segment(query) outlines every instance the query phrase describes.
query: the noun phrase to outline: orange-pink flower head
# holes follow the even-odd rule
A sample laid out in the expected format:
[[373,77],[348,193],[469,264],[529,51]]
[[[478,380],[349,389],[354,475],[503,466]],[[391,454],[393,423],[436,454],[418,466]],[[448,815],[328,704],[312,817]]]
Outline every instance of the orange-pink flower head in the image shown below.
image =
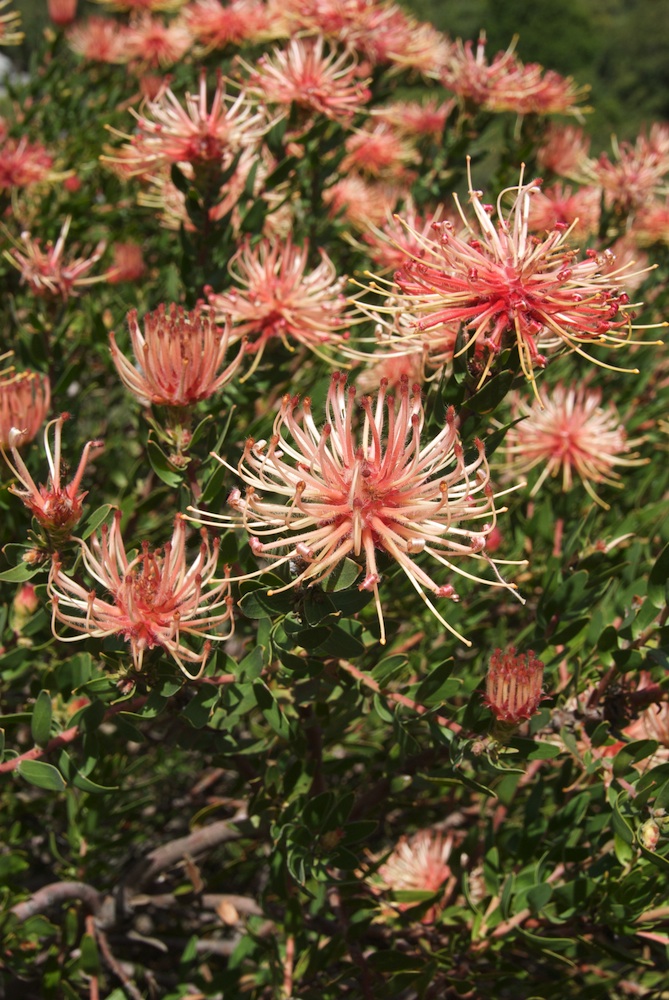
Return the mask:
[[71,257],[65,255],[65,245],[72,217],[67,217],[55,244],[50,241],[46,243],[43,250],[40,238],[33,238],[30,233],[24,232],[12,248],[4,253],[6,260],[21,272],[21,279],[37,296],[58,299],[65,301],[80,294],[87,286],[104,280],[104,275],[93,276],[88,273],[102,256],[107,244],[102,240],[89,257]]
[[453,100],[441,102],[435,97],[422,102],[416,101],[396,101],[373,111],[374,117],[388,123],[394,127],[399,134],[411,137],[415,140],[428,139],[437,142],[441,140],[448,119],[455,105]]
[[[382,552],[398,563],[433,614],[452,634],[467,642],[441,615],[424,591],[453,600],[459,599],[451,580],[454,572],[481,583],[508,587],[485,552],[486,537],[493,529],[497,515],[483,443],[476,441],[476,458],[466,462],[452,408],[441,431],[428,444],[420,441],[424,417],[420,386],[409,388],[408,379],[402,379],[397,395],[388,394],[386,382],[382,382],[376,399],[364,395],[359,404],[364,418],[361,432],[354,430],[356,388],[346,388],[345,376],[334,373],[326,400],[326,422],[319,430],[313,418],[310,400],[285,395],[269,442],[248,440],[236,470],[247,488],[244,496],[235,488],[228,501],[236,513],[231,516],[194,512],[205,523],[231,522],[247,529],[255,555],[276,565],[292,564],[297,575],[283,590],[322,582],[345,557],[364,559],[362,589],[373,592],[381,631],[381,642],[385,643],[385,630],[379,594],[381,575],[376,553]],[[484,580],[462,568],[462,563],[472,557],[486,562],[495,579]],[[426,555],[446,570],[437,581],[415,559]],[[279,500],[263,500],[265,492],[277,495]]]
[[542,699],[543,662],[537,658],[531,650],[526,653],[517,653],[515,647],[511,646],[504,650],[498,649],[491,655],[487,677],[484,703],[492,712],[498,721],[512,725],[516,725],[536,714]]
[[122,64],[128,61],[128,57],[125,46],[127,27],[119,22],[110,18],[93,16],[84,21],[74,24],[67,33],[67,40],[72,50],[84,59],[90,62],[98,62],[110,64]]
[[126,29],[125,37],[126,59],[137,64],[139,69],[166,69],[180,62],[193,45],[193,38],[185,22],[181,19],[175,19],[167,23],[157,18],[152,18],[149,13],[144,13]]
[[442,84],[460,98],[466,108],[482,109],[493,112],[511,111],[520,115],[532,113],[541,114],[569,114],[580,115],[579,103],[586,96],[588,88],[578,86],[572,78],[564,78],[553,71],[546,71],[538,64],[523,64],[514,53],[515,42],[506,50],[495,55],[492,62],[488,62],[485,51],[486,41],[485,33],[481,33],[475,51],[472,41],[457,41],[451,48],[441,75]]
[[230,341],[230,330],[227,324],[222,329],[217,326],[210,311],[201,307],[189,312],[173,304],[168,308],[163,304],[143,318],[143,330],[139,323],[136,309],[128,313],[128,325],[136,365],[127,359],[118,347],[114,334],[110,332],[110,347],[113,360],[122,381],[144,406],[149,404],[178,408],[187,408],[219,391],[235,374],[243,360],[244,348],[243,344],[235,357],[222,371]]
[[16,188],[24,188],[50,179],[52,174],[53,158],[41,144],[29,144],[24,136],[21,140],[4,139],[0,152],[0,191]]
[[392,181],[409,181],[416,175],[408,169],[419,162],[419,153],[412,143],[398,134],[390,125],[380,122],[358,130],[348,137],[345,142],[346,154],[340,168],[343,175],[356,171],[373,179],[388,179]]
[[102,158],[113,163],[120,163],[126,176],[131,176],[157,172],[178,163],[191,164],[194,168],[210,165],[222,171],[241,149],[251,146],[255,148],[270,125],[265,115],[252,106],[242,90],[234,99],[228,96],[220,74],[209,106],[206,72],[202,70],[197,94],[186,92],[183,105],[169,87],[163,87],[155,99],[146,101],[141,114],[132,111],[137,120],[137,131],[119,151],[120,156]]
[[518,395],[514,399],[514,415],[527,417],[510,429],[507,435],[507,455],[514,477],[523,476],[535,468],[542,470],[530,494],[534,496],[548,477],[560,477],[563,491],[570,491],[576,480],[580,479],[588,494],[598,504],[608,510],[608,505],[595,493],[594,484],[622,485],[615,467],[640,465],[646,461],[629,451],[641,440],[629,441],[620,417],[613,403],[602,406],[602,391],[584,386],[557,386],[540,401],[534,400],[531,405]]
[[[138,554],[129,557],[120,530],[120,515],[117,511],[111,529],[104,525],[99,534],[92,535],[91,543],[80,542],[83,567],[92,580],[103,588],[103,597],[94,589],[88,589],[63,571],[58,555],[54,555],[47,591],[52,604],[52,626],[54,634],[64,641],[120,636],[130,644],[135,670],[141,671],[146,650],[159,647],[172,657],[186,676],[192,678],[202,675],[213,642],[228,638],[233,629],[232,599],[229,595],[228,568],[222,581],[214,582],[218,557],[218,539],[211,546],[204,531],[198,555],[189,566],[186,555],[185,520],[177,515],[171,540],[161,549],[152,550],[145,541]],[[186,637],[198,637],[206,640],[200,650],[193,650]],[[80,634],[73,636],[60,636],[56,630],[59,623]],[[200,667],[193,676],[185,664],[193,664]],[[220,629],[227,624],[228,632],[221,634]]]
[[[630,341],[631,317],[625,312],[630,300],[617,282],[618,272],[603,273],[614,255],[587,250],[584,259],[568,244],[569,230],[560,224],[542,238],[529,234],[530,202],[540,182],[524,183],[522,172],[518,185],[502,193],[497,203],[497,221],[493,221],[493,207],[484,204],[482,193],[473,189],[470,176],[469,194],[475,220],[468,220],[456,199],[466,230],[461,236],[448,221],[433,224],[434,236],[423,241],[425,252],[420,260],[410,255],[395,276],[398,305],[414,317],[416,335],[460,323],[465,340],[465,349],[471,350],[482,372],[480,382],[484,381],[499,352],[517,345],[523,374],[535,386],[534,369],[545,367],[548,353],[565,347],[610,368],[585,352],[583,345],[618,348]],[[510,193],[514,201],[506,215],[501,204]]]
[[146,274],[146,267],[141,246],[131,242],[114,244],[112,248],[113,262],[111,266],[107,271],[107,281],[111,284],[116,284],[128,282],[136,282]]
[[370,225],[380,226],[384,223],[400,201],[405,197],[407,191],[399,185],[386,182],[369,183],[358,175],[343,176],[323,192],[323,202],[328,207],[329,215],[335,219],[340,215],[354,228],[363,231]]
[[[84,447],[77,470],[69,483],[65,485],[62,481],[62,457],[61,450],[62,428],[69,415],[65,413],[47,424],[44,433],[44,444],[49,470],[48,486],[37,486],[18,450],[18,446],[23,443],[23,433],[17,428],[11,430],[9,444],[13,459],[13,463],[5,456],[8,465],[23,487],[10,487],[11,492],[18,496],[47,533],[53,544],[58,545],[69,538],[72,530],[81,518],[83,502],[88,493],[79,489],[92,450],[102,448],[103,441],[88,441]],[[53,449],[49,442],[49,435],[53,429]]]
[[[452,834],[446,837],[430,830],[422,830],[410,838],[402,836],[384,863],[378,868],[377,877],[372,886],[374,891],[384,890],[396,893],[415,891],[436,893],[442,890],[442,899],[432,906],[422,918],[422,923],[431,923],[436,919],[448,893],[448,884],[452,879],[452,872],[448,863],[453,845]],[[396,909],[403,913],[421,903],[417,902],[395,902]]]
[[18,429],[21,435],[20,444],[27,444],[35,438],[44,421],[50,405],[50,383],[47,376],[31,371],[15,372],[11,369],[0,374],[0,446],[4,449],[10,447],[13,429]]
[[320,250],[320,263],[314,268],[308,267],[309,244],[294,246],[290,237],[286,241],[263,238],[255,247],[246,241],[228,263],[235,286],[225,293],[216,293],[210,288],[204,289],[219,321],[230,320],[235,338],[245,336],[248,340],[247,350],[257,355],[250,373],[255,370],[270,340],[280,339],[288,350],[294,350],[295,343],[303,345],[318,355],[341,337],[350,318],[345,314],[346,300],[343,294],[346,278],[338,277],[334,265],[324,250]]
[[669,131],[666,126],[655,126],[648,135],[641,133],[635,143],[613,141],[613,157],[603,152],[597,160],[587,161],[582,167],[583,174],[586,178],[603,189],[607,205],[623,215],[631,214],[650,202],[657,196],[666,194],[668,190],[667,179],[669,172]]
[[242,63],[249,72],[248,91],[271,105],[280,105],[287,114],[292,104],[310,113],[318,113],[345,124],[365,108],[371,93],[367,86],[368,81],[353,52],[347,51],[327,50],[323,36],[313,39],[293,38],[285,48],[275,47],[271,54],[261,56],[254,67]]
[[586,239],[598,232],[601,210],[601,190],[595,187],[585,186],[572,191],[572,187],[556,184],[548,188],[536,191],[531,199],[528,223],[528,230],[541,234],[555,230],[559,226],[568,227],[573,238]]
[[229,45],[240,45],[248,41],[259,40],[271,33],[271,22],[266,5],[260,0],[234,0],[224,5],[217,0],[194,0],[184,11],[185,20],[193,36],[208,51],[224,49]]
[[47,7],[49,16],[52,22],[58,26],[63,27],[69,25],[76,19],[77,4],[78,0],[47,0]]
[[541,169],[563,177],[582,177],[584,164],[587,162],[590,145],[590,137],[585,134],[582,128],[572,125],[567,125],[551,122],[545,132],[542,140],[537,149],[537,163]]

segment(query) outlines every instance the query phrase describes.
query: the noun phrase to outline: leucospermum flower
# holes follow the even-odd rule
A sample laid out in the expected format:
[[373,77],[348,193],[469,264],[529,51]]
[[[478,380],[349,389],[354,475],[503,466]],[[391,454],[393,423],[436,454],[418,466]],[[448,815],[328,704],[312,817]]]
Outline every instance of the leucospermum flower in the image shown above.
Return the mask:
[[[49,470],[48,486],[37,486],[18,450],[23,436],[20,430],[14,428],[10,433],[9,444],[13,459],[13,463],[5,456],[8,465],[23,487],[10,486],[10,490],[19,497],[56,545],[70,537],[70,533],[81,517],[83,502],[88,493],[79,489],[92,450],[102,447],[103,441],[88,441],[84,447],[77,470],[69,483],[64,485],[62,481],[62,458],[61,445],[63,424],[70,416],[65,413],[45,426],[44,444]],[[49,434],[53,430],[53,449],[49,442]]]
[[505,650],[496,649],[490,659],[484,702],[493,713],[498,721],[512,725],[517,725],[523,720],[531,718],[538,710],[542,698],[543,662],[537,658],[531,650],[526,653],[517,653],[516,648],[512,646]]
[[[345,386],[345,376],[334,372],[327,398],[325,424],[319,430],[312,416],[310,400],[285,395],[269,442],[248,440],[236,471],[247,487],[244,497],[236,488],[228,500],[237,515],[229,516],[193,511],[203,523],[233,522],[242,525],[249,533],[254,554],[277,567],[289,563],[298,568],[295,578],[282,589],[320,583],[345,557],[363,557],[365,565],[361,589],[373,592],[381,631],[381,643],[386,639],[379,590],[381,575],[376,554],[381,551],[397,562],[430,610],[447,629],[466,642],[442,616],[424,591],[453,600],[459,600],[451,579],[453,572],[481,583],[513,588],[502,580],[493,561],[485,553],[486,536],[494,529],[497,513],[483,443],[476,441],[477,456],[467,463],[459,438],[454,411],[450,410],[444,427],[429,443],[420,442],[424,415],[419,385],[410,390],[407,378],[402,379],[397,395],[390,395],[383,381],[375,400],[365,395],[359,402],[364,419],[360,434],[354,430],[355,388]],[[494,579],[475,577],[461,565],[472,557],[486,562]],[[445,581],[429,574],[415,559],[423,553],[447,571]],[[265,492],[277,495],[279,499],[262,499]]]
[[107,244],[102,240],[89,257],[74,257],[65,255],[65,246],[71,222],[71,217],[67,217],[64,223],[56,243],[47,242],[43,249],[40,238],[33,238],[29,232],[21,233],[21,240],[16,242],[14,247],[4,253],[7,261],[20,271],[22,281],[38,296],[57,298],[65,301],[80,294],[82,288],[106,279],[104,275],[93,276],[88,273],[102,256]]
[[179,63],[192,46],[193,38],[185,22],[178,17],[167,23],[143,11],[140,16],[129,25],[125,33],[125,42],[126,60],[136,62],[139,68],[154,69],[164,69]]
[[52,178],[53,158],[41,144],[30,144],[24,136],[21,140],[5,139],[0,146],[0,191],[13,188],[22,188],[37,184]]
[[309,243],[295,247],[290,237],[285,241],[264,238],[255,247],[246,241],[229,262],[228,268],[235,285],[227,292],[217,293],[209,287],[204,290],[218,320],[231,322],[235,337],[248,337],[248,351],[257,355],[249,374],[255,370],[269,341],[278,337],[288,350],[293,350],[295,344],[302,344],[318,355],[323,356],[322,349],[333,343],[344,331],[349,320],[345,313],[346,300],[343,294],[346,278],[338,277],[334,265],[324,250],[320,250],[320,263],[314,268],[308,268]]
[[110,332],[110,347],[113,360],[122,381],[144,406],[150,404],[179,408],[186,408],[212,395],[224,386],[234,375],[241,363],[244,352],[243,344],[231,362],[222,370],[230,341],[229,325],[222,328],[217,326],[210,312],[199,307],[190,312],[173,304],[168,308],[163,304],[143,318],[143,330],[139,324],[136,310],[130,310],[127,318],[133,350],[138,367],[131,363],[119,349],[114,334]]
[[[54,555],[47,591],[52,604],[52,628],[57,638],[68,641],[119,636],[129,643],[135,669],[141,671],[146,651],[158,647],[170,655],[187,677],[193,679],[203,672],[213,643],[229,637],[233,630],[232,599],[229,595],[228,569],[223,580],[210,587],[216,572],[219,545],[217,539],[211,546],[204,531],[199,553],[189,566],[186,556],[185,520],[177,515],[171,540],[161,549],[151,550],[146,541],[137,555],[129,557],[120,530],[120,512],[116,512],[111,528],[104,524],[99,535],[93,534],[90,545],[80,541],[83,566],[89,576],[104,589],[104,596],[99,596],[96,590],[87,588],[64,572],[58,556]],[[193,650],[186,640],[197,636],[206,640],[200,650]],[[58,635],[58,623],[79,633],[74,636]],[[185,664],[199,665],[197,673],[192,675]],[[228,628],[224,635],[219,631],[224,625]]]
[[34,439],[42,426],[50,406],[50,383],[47,376],[32,371],[16,372],[10,369],[0,374],[0,446],[5,449],[10,446],[13,431],[17,429],[20,433],[20,443],[14,436],[13,444],[26,444]]
[[266,116],[251,105],[243,91],[233,98],[228,97],[220,74],[210,103],[208,97],[206,73],[202,71],[197,94],[186,93],[183,105],[170,88],[163,88],[155,99],[147,101],[140,114],[133,111],[137,121],[137,133],[133,136],[122,136],[130,141],[120,149],[120,157],[110,156],[102,158],[113,164],[119,163],[126,176],[154,173],[177,163],[189,163],[196,167],[206,164],[219,164],[222,170],[238,151],[249,146],[255,147],[271,125]]
[[[453,878],[451,869],[448,863],[453,844],[452,834],[446,837],[430,830],[424,830],[409,838],[402,836],[386,861],[378,868],[377,878],[372,885],[373,891],[385,890],[395,892],[421,891],[435,893],[442,889],[442,900],[431,907],[423,917],[421,922],[428,923],[434,921],[443,905],[443,901],[448,893],[448,884]],[[401,913],[419,904],[419,902],[401,902],[394,904]]]
[[248,88],[250,92],[270,104],[284,106],[287,112],[291,104],[345,123],[364,108],[370,97],[367,81],[352,51],[327,51],[323,36],[314,39],[293,38],[285,49],[275,48],[270,55],[261,56],[253,68],[241,62],[249,72]]
[[189,29],[197,41],[204,46],[207,52],[224,48],[229,45],[240,45],[246,41],[258,40],[271,33],[272,23],[266,5],[260,0],[232,0],[224,5],[217,0],[195,0],[184,10],[184,16]]
[[608,505],[595,492],[594,485],[601,483],[620,487],[621,479],[615,467],[640,465],[647,461],[629,452],[640,440],[628,441],[622,421],[613,403],[602,407],[602,393],[596,389],[558,385],[541,400],[529,404],[519,396],[514,401],[514,414],[527,417],[510,429],[507,435],[507,452],[513,476],[524,475],[538,467],[541,472],[531,491],[534,496],[549,476],[561,478],[563,492],[569,491],[579,478],[590,497],[600,506],[608,509]]
[[[534,385],[534,368],[547,365],[546,353],[566,347],[605,367],[614,367],[591,357],[582,345],[618,348],[630,342],[631,319],[627,312],[629,296],[617,286],[617,271],[603,272],[614,261],[611,254],[586,251],[585,259],[579,260],[579,253],[568,245],[569,230],[559,224],[542,238],[528,233],[530,202],[539,182],[524,183],[522,172],[518,186],[501,193],[497,203],[497,222],[492,220],[492,207],[484,205],[481,192],[473,189],[471,179],[469,193],[475,219],[471,223],[461,211],[467,231],[461,236],[449,221],[434,223],[434,238],[423,240],[425,252],[420,259],[410,256],[394,277],[400,306],[415,317],[416,334],[433,331],[445,325],[461,323],[467,349],[471,349],[482,371],[480,383],[485,379],[497,355],[506,348],[517,346],[524,375]],[[510,192],[514,197],[511,209],[505,215],[501,203]]]

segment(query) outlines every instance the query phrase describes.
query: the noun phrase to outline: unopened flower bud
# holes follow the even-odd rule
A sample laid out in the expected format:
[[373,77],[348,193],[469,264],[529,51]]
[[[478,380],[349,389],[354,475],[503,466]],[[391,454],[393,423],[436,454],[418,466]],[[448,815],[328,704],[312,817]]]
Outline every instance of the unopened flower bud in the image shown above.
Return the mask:
[[543,662],[535,657],[533,651],[517,654],[515,647],[510,647],[505,651],[498,649],[491,656],[487,680],[484,702],[499,721],[515,725],[537,713],[542,696]]

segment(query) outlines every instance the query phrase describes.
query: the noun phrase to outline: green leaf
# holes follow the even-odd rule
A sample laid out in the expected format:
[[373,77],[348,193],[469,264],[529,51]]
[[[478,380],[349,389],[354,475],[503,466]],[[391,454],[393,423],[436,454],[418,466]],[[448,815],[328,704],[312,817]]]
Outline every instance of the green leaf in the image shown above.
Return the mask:
[[12,583],[19,583],[29,580],[39,572],[42,567],[38,564],[36,565],[23,562],[15,567],[0,573],[0,581]]
[[619,837],[625,844],[630,845],[634,844],[634,835],[631,826],[624,817],[620,809],[619,804],[620,798],[625,793],[620,793],[616,798],[613,804],[612,821],[612,825],[615,835]]
[[648,598],[656,608],[660,609],[664,608],[667,602],[667,581],[669,578],[669,542],[661,552],[650,572],[648,580],[647,593]]
[[97,975],[100,971],[100,964],[96,940],[92,935],[85,933],[82,937],[80,943],[80,950],[81,954],[80,961],[82,970],[90,975]]
[[348,558],[342,560],[322,583],[323,590],[329,593],[332,593],[348,589],[355,581],[359,577],[361,570],[361,566]]
[[620,777],[624,775],[632,769],[633,765],[655,753],[659,745],[656,740],[647,739],[632,742],[622,748],[616,756],[613,763],[613,772],[616,777]]
[[544,882],[537,885],[528,891],[527,896],[528,904],[534,913],[539,913],[545,907],[552,897],[552,889],[549,883]]
[[83,530],[80,537],[85,541],[105,520],[113,509],[114,511],[114,506],[110,504],[104,504],[91,513],[87,519]]
[[181,472],[177,471],[163,451],[153,439],[149,438],[146,445],[146,450],[149,461],[153,470],[161,481],[173,488],[180,486],[183,480],[183,476]]
[[277,735],[284,739],[288,739],[291,734],[290,725],[273,694],[262,679],[256,679],[253,684],[253,689],[257,700],[258,706],[266,720]]
[[66,787],[65,781],[59,771],[52,765],[46,762],[31,760],[23,760],[17,767],[17,771],[26,781],[35,786],[50,791],[63,791]]
[[31,732],[34,742],[39,746],[44,746],[48,743],[51,733],[52,711],[52,701],[48,690],[42,689],[36,699],[31,721]]

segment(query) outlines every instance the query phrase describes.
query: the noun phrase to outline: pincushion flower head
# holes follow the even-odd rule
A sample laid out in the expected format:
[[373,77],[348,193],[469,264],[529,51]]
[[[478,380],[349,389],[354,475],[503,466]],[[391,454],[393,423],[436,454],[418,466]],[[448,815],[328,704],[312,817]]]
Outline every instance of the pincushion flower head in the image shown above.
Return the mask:
[[228,292],[218,293],[208,287],[205,291],[218,321],[231,321],[235,338],[245,336],[248,340],[248,351],[257,355],[249,373],[255,370],[269,342],[279,338],[289,350],[294,350],[294,344],[302,344],[318,355],[344,333],[349,319],[345,312],[347,303],[343,293],[346,277],[338,277],[334,265],[324,250],[319,250],[320,261],[315,268],[309,268],[309,243],[299,247],[289,237],[285,240],[263,238],[256,246],[246,240],[227,266],[235,284]]
[[[422,923],[434,922],[454,882],[452,872],[448,863],[453,845],[452,833],[445,837],[441,834],[430,830],[422,830],[410,838],[402,836],[387,859],[379,868],[372,885],[373,891],[414,892],[436,893],[442,890],[441,899],[422,916]],[[403,912],[420,904],[420,900],[412,902],[400,902],[395,904],[398,911]]]
[[368,81],[353,52],[347,51],[327,50],[323,36],[313,39],[293,38],[286,48],[275,48],[270,55],[261,56],[254,67],[241,62],[249,72],[248,91],[269,104],[283,106],[287,112],[293,104],[309,112],[316,112],[334,120],[346,123],[365,107],[371,95],[367,85]]
[[222,171],[239,151],[247,147],[255,148],[270,126],[266,116],[251,104],[243,91],[233,98],[227,95],[224,82],[219,74],[213,96],[209,102],[206,74],[203,70],[200,76],[198,93],[193,94],[186,92],[183,104],[169,87],[163,87],[155,98],[146,102],[140,113],[132,111],[137,120],[137,133],[133,136],[120,135],[130,141],[119,149],[119,155],[104,157],[104,161],[119,165],[126,176],[154,173],[178,163],[187,163],[196,168],[219,166]]
[[[47,376],[31,371],[16,372],[11,368],[0,373],[0,447],[7,449],[10,445],[25,444],[33,440],[41,428],[50,406],[50,383]],[[19,440],[13,434],[13,430],[18,430],[20,434]]]
[[[437,619],[456,636],[463,638],[441,615],[425,592],[458,601],[452,579],[454,572],[481,583],[512,588],[502,581],[492,560],[485,553],[486,536],[493,530],[497,514],[483,443],[476,441],[476,456],[467,462],[457,431],[455,414],[451,409],[443,427],[431,441],[421,442],[424,414],[419,385],[410,389],[406,376],[393,396],[383,380],[375,399],[363,395],[359,405],[363,418],[361,431],[353,429],[356,412],[355,387],[346,387],[344,375],[333,373],[326,404],[326,421],[320,430],[313,419],[310,400],[285,395],[269,442],[248,440],[236,470],[247,488],[244,496],[235,488],[228,501],[237,514],[232,516],[193,512],[204,523],[234,522],[247,529],[254,554],[277,567],[289,563],[297,570],[294,579],[282,589],[320,583],[345,557],[363,557],[364,575],[359,589],[373,592],[381,631],[381,643],[386,639],[379,590],[381,575],[378,552],[396,561]],[[470,573],[462,565],[472,558],[485,562],[493,578],[483,579]],[[416,560],[417,555],[429,557],[436,563],[439,577],[429,574]],[[275,494],[278,499],[263,499],[265,493]]]
[[168,307],[162,304],[153,312],[146,315],[141,328],[136,310],[131,310],[127,317],[132,346],[137,365],[132,364],[119,349],[114,334],[110,332],[110,347],[112,358],[123,383],[145,406],[150,404],[185,409],[211,396],[229,382],[240,366],[244,352],[243,343],[231,362],[223,369],[230,340],[229,326],[218,327],[209,311],[201,307],[189,312],[173,304]]
[[[48,486],[36,485],[18,449],[23,436],[21,431],[15,427],[10,433],[9,443],[13,459],[13,463],[5,456],[8,465],[24,488],[12,486],[10,490],[20,498],[46,532],[54,545],[58,545],[69,538],[73,528],[81,518],[83,502],[88,492],[80,490],[81,482],[92,451],[102,447],[102,441],[90,441],[85,444],[75,475],[66,486],[62,481],[62,458],[61,445],[63,424],[70,416],[64,412],[60,417],[47,423],[44,434],[44,444],[49,470]],[[48,438],[53,430],[53,449]]]
[[[547,354],[560,348],[574,351],[605,367],[614,368],[588,354],[583,345],[618,348],[630,342],[631,320],[628,295],[616,284],[616,271],[604,273],[613,255],[587,250],[584,259],[568,244],[569,229],[559,224],[542,237],[528,233],[530,201],[540,182],[525,183],[522,171],[518,185],[502,193],[497,203],[497,221],[492,221],[493,208],[484,204],[481,192],[473,189],[469,175],[469,195],[475,218],[471,221],[461,212],[466,229],[462,236],[449,221],[434,223],[434,237],[423,240],[425,253],[420,259],[410,255],[394,277],[401,294],[396,298],[404,310],[414,316],[417,337],[453,323],[460,324],[467,350],[472,350],[483,383],[500,351],[517,346],[523,375],[535,386],[535,368],[547,365]],[[514,197],[511,209],[505,214],[501,204],[508,193]]]
[[514,425],[507,434],[507,453],[513,477],[523,476],[538,467],[542,471],[530,494],[534,496],[548,477],[559,477],[564,492],[571,490],[576,480],[580,479],[588,494],[600,506],[608,510],[608,505],[595,492],[595,484],[621,485],[621,478],[615,467],[640,465],[646,462],[630,451],[640,440],[629,441],[622,420],[612,402],[603,407],[601,391],[583,386],[558,385],[541,401],[530,404],[519,396],[513,400],[514,413],[527,418]]
[[[188,678],[200,676],[210,653],[211,643],[229,637],[233,630],[232,599],[229,595],[229,572],[212,586],[218,559],[218,540],[210,545],[205,531],[197,557],[189,564],[186,554],[186,526],[183,518],[177,515],[171,540],[161,549],[152,550],[145,541],[136,555],[128,555],[120,529],[121,512],[116,512],[111,528],[104,524],[100,533],[92,536],[91,543],[80,542],[84,570],[103,590],[102,596],[66,574],[58,556],[54,554],[47,592],[52,604],[52,627],[55,635],[64,641],[76,641],[92,637],[101,639],[117,636],[129,643],[135,669],[141,671],[146,651],[158,647],[170,655]],[[200,649],[193,649],[188,641],[192,636],[206,640]],[[79,634],[63,637],[56,631],[59,624]],[[190,673],[186,664],[194,664],[199,668],[195,674]],[[224,635],[220,631],[223,626],[228,627]]]
[[16,241],[14,246],[3,254],[10,263],[20,271],[22,280],[37,296],[65,300],[81,295],[81,289],[105,279],[105,275],[94,275],[88,274],[102,256],[107,244],[102,240],[89,257],[75,257],[65,254],[65,246],[72,218],[67,216],[55,245],[49,240],[42,248],[42,241],[38,238],[33,238],[29,232],[22,233],[20,241]]
[[531,650],[526,653],[517,653],[516,648],[510,645],[506,650],[496,649],[490,658],[484,702],[493,713],[497,720],[514,726],[536,714],[542,699],[543,662],[537,658]]

